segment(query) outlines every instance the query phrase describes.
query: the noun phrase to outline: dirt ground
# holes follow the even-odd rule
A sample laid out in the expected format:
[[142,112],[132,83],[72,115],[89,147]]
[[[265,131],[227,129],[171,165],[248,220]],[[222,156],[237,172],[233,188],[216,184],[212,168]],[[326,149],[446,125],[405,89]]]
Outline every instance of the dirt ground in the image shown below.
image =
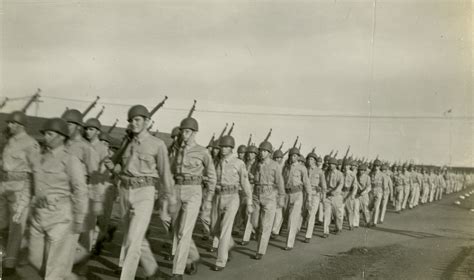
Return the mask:
[[[474,212],[469,211],[474,205],[474,194],[462,201],[458,196],[468,191],[445,197],[442,201],[420,206],[414,209],[397,214],[390,208],[385,223],[374,228],[362,228],[352,231],[345,230],[340,236],[331,235],[328,239],[322,239],[322,226],[317,226],[310,245],[301,242],[304,238],[304,230],[298,235],[294,250],[288,252],[283,250],[286,238],[285,233],[276,240],[271,241],[266,255],[261,261],[252,260],[257,245],[254,240],[247,247],[239,246],[234,247],[232,260],[223,272],[215,272],[210,269],[215,264],[216,254],[205,251],[211,244],[201,241],[200,234],[195,234],[194,239],[199,247],[201,258],[198,275],[184,277],[187,279],[258,279],[301,280],[316,279],[474,279]],[[88,265],[89,269],[86,279],[119,279],[113,272],[117,267],[122,234],[119,232],[112,243],[107,245],[102,255],[91,260]],[[168,250],[161,247],[164,243],[163,230],[157,216],[153,216],[151,227],[150,242],[161,270],[166,275],[171,275],[172,262],[163,260]],[[19,276],[7,279],[40,279],[30,267],[24,266],[18,270]],[[461,206],[453,204],[456,200],[461,200]],[[137,277],[142,275],[140,267]],[[239,237],[234,238],[239,241]]]

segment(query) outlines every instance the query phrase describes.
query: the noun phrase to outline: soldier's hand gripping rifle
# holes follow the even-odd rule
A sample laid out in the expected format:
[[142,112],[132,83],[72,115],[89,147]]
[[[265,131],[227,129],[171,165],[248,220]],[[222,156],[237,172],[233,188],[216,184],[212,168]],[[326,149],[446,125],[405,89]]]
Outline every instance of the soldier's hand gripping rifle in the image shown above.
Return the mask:
[[[127,135],[124,138],[120,147],[112,157],[111,160],[113,164],[117,164],[120,160],[123,154],[127,148],[130,143],[132,139],[132,138]],[[164,99],[164,100],[158,104],[150,111],[150,117],[149,115],[150,119],[153,115],[155,113],[163,106],[168,97],[166,95]]]
[[100,98],[98,95],[95,100],[86,108],[82,114],[83,118],[84,117],[95,107],[97,103]]

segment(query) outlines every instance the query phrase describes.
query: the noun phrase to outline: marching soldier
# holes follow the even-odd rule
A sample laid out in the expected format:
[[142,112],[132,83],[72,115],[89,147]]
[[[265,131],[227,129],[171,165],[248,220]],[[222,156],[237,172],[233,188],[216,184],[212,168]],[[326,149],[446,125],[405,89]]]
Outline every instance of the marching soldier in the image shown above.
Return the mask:
[[235,141],[231,135],[225,135],[220,140],[220,147],[222,152],[222,156],[216,168],[217,179],[216,190],[216,197],[218,212],[218,218],[215,229],[213,247],[217,249],[218,254],[216,264],[213,270],[220,271],[224,269],[230,256],[229,254],[234,244],[232,237],[232,228],[236,214],[240,204],[240,200],[238,190],[242,189],[245,194],[245,203],[248,214],[253,213],[252,199],[252,195],[246,167],[244,162],[232,155],[232,150],[235,145]]
[[388,182],[385,176],[380,170],[381,165],[382,165],[380,160],[376,159],[373,164],[373,168],[370,175],[372,187],[371,194],[372,194],[373,206],[374,207],[373,211],[373,215],[372,226],[375,226],[378,222],[379,217],[381,210],[380,206],[381,204],[385,188],[388,188]]
[[198,123],[193,117],[188,117],[183,120],[180,125],[182,142],[177,155],[172,164],[176,184],[175,189],[180,207],[174,231],[174,238],[173,242],[176,248],[173,263],[173,279],[181,279],[188,263],[187,274],[193,274],[197,273],[197,262],[199,259],[199,253],[192,239],[192,234],[202,202],[202,188],[201,186],[204,175],[207,179],[207,185],[208,189],[206,199],[202,208],[207,211],[210,210],[214,195],[216,180],[216,175],[212,157],[206,149],[195,142],[195,136],[198,131]]
[[410,196],[410,194],[412,191],[412,181],[411,174],[408,170],[406,165],[405,163],[402,167],[402,177],[404,181],[404,194],[402,206],[402,210],[405,210]]
[[[284,208],[282,208],[277,205],[277,208],[275,212],[275,216],[272,229],[271,238],[274,239],[280,234],[280,231],[283,224],[283,216]],[[278,163],[281,169],[283,169],[284,164],[283,159],[284,156],[282,151],[281,150],[278,150],[274,151],[272,156],[274,161]]]
[[[246,219],[245,228],[243,236],[240,245],[246,246],[249,242],[252,234],[255,234],[255,230],[257,229],[259,221],[259,215],[258,211],[253,211],[252,215],[247,215]],[[246,155],[246,166],[249,173],[249,179],[252,189],[254,190],[254,179],[253,175],[250,171],[251,167],[256,163],[258,149],[254,144],[247,146]],[[252,199],[256,202],[256,197]],[[253,205],[255,210],[257,205]],[[253,191],[253,196],[255,196],[255,192]]]
[[433,168],[430,168],[429,181],[430,188],[429,195],[429,202],[433,202],[435,198],[436,191],[437,185],[437,176],[434,171],[435,167],[431,167]]
[[[270,158],[273,148],[271,142],[265,141],[259,145],[259,161],[254,163],[250,169],[250,173],[254,181],[254,203],[255,211],[260,218],[260,226],[258,229],[258,248],[254,259],[259,260],[265,255],[270,237],[276,208],[278,203],[280,207],[284,207],[284,200],[285,192],[283,179],[281,171],[277,163]],[[278,192],[278,199],[277,196],[277,190]]]
[[358,190],[356,176],[350,169],[351,164],[353,163],[349,160],[342,165],[344,179],[344,183],[342,189],[342,194],[343,202],[341,211],[346,215],[348,222],[349,226],[349,230],[353,229],[355,222],[354,212],[355,196]]
[[35,196],[30,233],[30,242],[29,259],[31,264],[38,270],[45,268],[44,275],[45,279],[65,279],[71,271],[70,261],[71,257],[71,251],[75,251],[78,233],[82,232],[83,225],[88,209],[88,191],[86,183],[85,171],[79,159],[71,153],[69,149],[64,146],[69,134],[68,127],[64,119],[54,118],[46,121],[43,127],[43,132],[47,150],[41,157],[40,164],[34,169],[34,188]]
[[303,201],[303,189],[307,196],[307,209],[311,212],[312,202],[312,190],[309,181],[307,170],[299,161],[300,155],[298,148],[291,148],[289,152],[289,158],[282,171],[285,185],[285,189],[288,199],[287,205],[288,217],[288,235],[285,250],[289,251],[293,249],[295,239],[301,225]]
[[[235,234],[238,234],[238,231],[243,227],[246,220],[245,218],[246,216],[246,208],[245,199],[246,199],[244,190],[240,188],[239,192],[240,202],[241,204],[236,215],[234,225],[234,230]],[[245,145],[240,145],[237,150],[237,158],[241,160],[245,163],[245,156],[247,148]]]
[[[308,175],[310,184],[312,188],[311,200],[312,204],[308,211],[307,228],[305,236],[305,243],[309,243],[311,238],[313,234],[314,226],[317,212],[325,198],[324,195],[326,192],[326,181],[324,173],[321,168],[322,160],[315,153],[311,153],[307,155],[308,167]],[[321,221],[323,219],[318,219]]]
[[393,175],[393,180],[395,200],[395,209],[396,213],[400,213],[402,209],[402,202],[403,204],[405,181],[404,176],[401,172],[401,167],[397,165],[394,169],[395,171]]
[[7,276],[15,273],[15,269],[27,221],[32,186],[31,179],[32,172],[39,159],[40,153],[40,148],[38,142],[26,133],[25,128],[27,124],[27,117],[22,111],[13,111],[7,118],[7,128],[10,136],[6,145],[3,150],[0,168],[0,240],[2,247],[6,249],[4,260],[3,274]]
[[239,159],[243,161],[245,161],[245,155],[247,147],[244,145],[240,145],[237,150],[237,154],[238,158]]
[[96,255],[101,253],[102,245],[108,233],[108,229],[112,211],[114,201],[116,197],[116,189],[112,181],[111,175],[112,175],[105,165],[106,160],[110,157],[109,149],[99,138],[102,126],[99,120],[92,117],[91,119],[87,120],[84,126],[85,128],[85,133],[86,137],[89,141],[99,157],[99,168],[96,173],[98,181],[94,189],[91,201],[94,216],[93,222],[97,219],[97,223],[99,228],[95,250]]
[[[119,198],[124,231],[121,256],[119,265],[122,269],[120,279],[134,279],[139,261],[144,270],[144,274],[152,280],[159,275],[159,269],[145,234],[151,219],[158,185],[168,196],[169,209],[172,214],[176,207],[176,199],[172,191],[173,181],[169,163],[167,147],[164,142],[149,133],[150,113],[143,105],[134,105],[128,112],[128,119],[131,139],[124,151],[120,160],[121,168],[120,176]],[[110,160],[106,163],[110,168],[113,164]]]
[[371,223],[371,217],[369,207],[370,201],[369,194],[371,190],[371,179],[366,172],[367,172],[367,165],[364,163],[358,166],[357,183],[358,181],[358,192],[356,196],[354,209],[355,213],[355,222],[354,227],[358,228],[360,223],[359,210],[363,213],[365,221],[365,226],[369,227]]
[[388,184],[384,184],[382,201],[381,204],[381,208],[380,223],[382,224],[384,220],[385,215],[387,206],[389,199],[393,201],[393,182],[390,175],[389,174],[388,166],[387,164],[383,164],[381,169],[387,183]]
[[429,200],[429,195],[431,187],[430,186],[430,175],[428,169],[428,167],[423,167],[422,170],[423,181],[423,185],[421,195],[421,202],[422,204],[426,204]]
[[334,158],[330,158],[328,161],[329,166],[325,173],[326,182],[327,190],[325,195],[326,197],[324,201],[324,238],[329,237],[329,225],[331,221],[332,216],[334,216],[336,224],[335,234],[339,234],[342,230],[343,217],[343,213],[341,209],[343,202],[341,193],[344,182],[344,176],[340,171],[336,169],[337,164],[337,160]]

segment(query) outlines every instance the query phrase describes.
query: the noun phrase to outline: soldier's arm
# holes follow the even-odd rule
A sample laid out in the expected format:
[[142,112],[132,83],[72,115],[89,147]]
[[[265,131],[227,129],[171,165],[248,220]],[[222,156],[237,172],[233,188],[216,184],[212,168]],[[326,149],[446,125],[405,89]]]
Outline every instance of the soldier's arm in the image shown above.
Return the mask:
[[252,191],[250,185],[248,174],[245,164],[242,161],[239,168],[240,182],[240,184],[246,196],[246,199],[247,205],[251,205],[252,203]]
[[344,185],[344,175],[343,177],[342,173],[337,173],[339,174],[337,182],[337,187],[336,185],[335,191],[341,191]]
[[352,186],[351,196],[354,197],[355,197],[356,194],[358,190],[358,185],[357,181],[355,177],[353,177]]
[[37,141],[33,140],[33,143],[27,148],[26,155],[28,162],[29,165],[32,171],[34,168],[39,162],[41,154],[40,146]]
[[304,185],[305,191],[308,195],[309,199],[311,197],[312,191],[312,187],[310,183],[308,173],[306,169],[307,168],[302,167],[301,169],[303,185]]
[[323,200],[326,196],[327,188],[325,175],[324,172],[321,172],[320,179],[320,185],[322,189],[322,192]]
[[203,175],[207,177],[208,181],[207,179],[208,194],[206,198],[207,202],[212,202],[215,191],[215,190],[217,179],[215,168],[211,155],[206,151],[203,155],[204,173]]
[[274,176],[275,178],[275,183],[278,190],[279,196],[283,196],[286,194],[284,184],[283,175],[282,177],[282,172],[280,172],[280,170],[277,166],[274,171],[275,172]]
[[66,163],[66,170],[68,175],[71,188],[72,196],[73,207],[74,221],[76,223],[82,223],[88,211],[88,190],[87,185],[85,180],[86,176],[84,173],[79,159],[71,155]]
[[159,179],[161,187],[164,192],[166,197],[172,202],[176,202],[176,199],[173,187],[174,185],[174,181],[171,172],[169,159],[168,155],[168,151],[164,143],[159,142],[158,147],[157,156],[155,156],[157,171],[159,175]]

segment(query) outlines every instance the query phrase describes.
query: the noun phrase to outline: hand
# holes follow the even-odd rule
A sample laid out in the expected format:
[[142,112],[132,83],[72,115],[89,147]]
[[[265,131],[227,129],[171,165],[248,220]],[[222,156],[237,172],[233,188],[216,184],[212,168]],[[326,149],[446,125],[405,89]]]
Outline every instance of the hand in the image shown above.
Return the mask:
[[284,208],[285,204],[285,198],[284,196],[280,196],[279,198],[278,205],[280,208]]
[[249,215],[253,213],[254,212],[254,208],[252,204],[248,204],[247,207],[247,214]]
[[83,227],[84,227],[82,222],[74,222],[73,225],[73,229],[72,227],[73,233],[78,234],[82,233],[83,231]]
[[212,201],[210,201],[206,200],[203,205],[203,211],[210,211],[212,208]]
[[312,208],[313,205],[311,200],[308,200],[306,203],[306,207],[309,212],[310,210],[311,212]]
[[23,211],[19,209],[17,209],[12,217],[12,221],[17,224],[20,224],[21,223],[21,219],[22,213]]
[[176,200],[177,199],[169,199],[168,206],[168,210],[169,214],[173,215],[174,214],[178,211],[178,204]]

